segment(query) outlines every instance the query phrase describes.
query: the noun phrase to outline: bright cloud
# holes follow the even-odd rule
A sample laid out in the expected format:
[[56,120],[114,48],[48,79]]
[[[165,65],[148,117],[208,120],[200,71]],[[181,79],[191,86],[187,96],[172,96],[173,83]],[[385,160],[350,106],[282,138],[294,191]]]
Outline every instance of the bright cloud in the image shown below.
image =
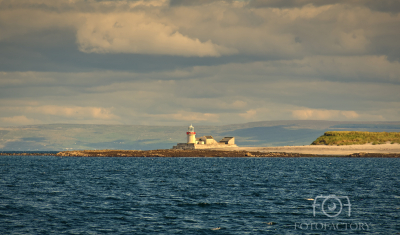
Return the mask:
[[128,53],[169,55],[190,56],[217,56],[233,54],[238,51],[214,44],[210,39],[202,43],[198,38],[191,38],[180,33],[177,26],[164,24],[148,17],[144,14],[136,13],[116,13],[114,14],[90,14],[86,16],[86,21],[84,25],[80,26],[77,32],[77,40],[80,50],[84,52],[105,53]]
[[354,119],[359,117],[359,113],[358,115],[357,112],[353,111],[330,110],[324,110],[308,109],[305,109],[301,110],[294,110],[292,113],[293,117],[297,119],[306,120],[331,120]]

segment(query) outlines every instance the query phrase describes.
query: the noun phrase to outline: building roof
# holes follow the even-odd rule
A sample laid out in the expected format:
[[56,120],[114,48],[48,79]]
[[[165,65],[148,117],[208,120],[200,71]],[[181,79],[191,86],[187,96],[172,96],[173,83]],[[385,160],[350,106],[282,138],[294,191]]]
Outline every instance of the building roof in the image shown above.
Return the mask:
[[223,138],[218,142],[221,143],[229,144],[230,141],[232,145],[233,143],[234,145],[234,137],[225,137]]

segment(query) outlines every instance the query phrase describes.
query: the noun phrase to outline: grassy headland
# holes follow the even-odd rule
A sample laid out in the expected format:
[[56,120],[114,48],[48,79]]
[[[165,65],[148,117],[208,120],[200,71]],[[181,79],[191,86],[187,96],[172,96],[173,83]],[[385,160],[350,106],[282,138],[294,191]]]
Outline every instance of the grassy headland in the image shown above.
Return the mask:
[[396,143],[400,143],[400,132],[372,132],[350,131],[328,131],[330,132],[325,132],[323,136],[321,136],[314,141],[311,145],[342,145],[365,144],[370,143],[375,144],[386,144],[384,143],[389,142],[392,144]]

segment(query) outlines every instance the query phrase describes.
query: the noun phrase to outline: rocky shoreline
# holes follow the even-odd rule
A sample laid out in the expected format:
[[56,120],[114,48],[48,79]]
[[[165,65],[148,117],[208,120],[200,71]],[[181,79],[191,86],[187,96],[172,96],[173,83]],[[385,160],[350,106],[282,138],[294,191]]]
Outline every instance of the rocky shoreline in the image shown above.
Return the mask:
[[311,154],[297,153],[275,152],[263,152],[241,151],[206,150],[179,150],[161,149],[159,150],[149,150],[145,151],[137,150],[89,150],[69,151],[65,151],[57,153],[41,153],[35,152],[13,153],[0,153],[0,155],[29,156],[46,156],[69,157],[203,157],[207,158],[212,157],[294,157],[345,157],[368,158],[374,157],[375,158],[396,158],[400,157],[400,154],[396,153],[363,153],[363,152],[344,155],[327,155]]
[[2,152],[1,154],[0,152],[0,156],[57,156],[58,153],[51,153],[35,152],[11,152],[13,153]]

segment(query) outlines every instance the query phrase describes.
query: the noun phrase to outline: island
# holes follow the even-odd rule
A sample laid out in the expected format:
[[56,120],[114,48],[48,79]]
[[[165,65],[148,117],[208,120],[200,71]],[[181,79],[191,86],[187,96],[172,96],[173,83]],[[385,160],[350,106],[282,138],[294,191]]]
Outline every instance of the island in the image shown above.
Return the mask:
[[96,150],[66,151],[58,153],[57,156],[81,157],[322,157],[400,157],[400,133],[374,132],[361,132],[335,131],[327,132],[316,140],[310,145],[298,146],[260,147],[238,147],[234,142],[234,137],[226,137],[218,143],[210,136],[195,138],[194,128],[190,124],[187,134],[187,143],[178,144],[169,150],[165,149],[143,151],[137,150]]
[[299,157],[366,157],[395,158],[400,157],[400,133],[396,132],[364,132],[334,131],[326,132],[314,141],[311,145],[297,146],[255,147],[238,147],[234,142],[234,137],[226,137],[219,142],[214,141],[210,136],[195,138],[193,129],[188,130],[188,143],[179,144],[171,149],[143,150],[112,150],[108,149],[100,150],[80,150],[56,152],[52,153],[34,152],[16,152],[8,153],[3,151],[0,155],[20,155],[38,156],[77,157],[207,157]]

